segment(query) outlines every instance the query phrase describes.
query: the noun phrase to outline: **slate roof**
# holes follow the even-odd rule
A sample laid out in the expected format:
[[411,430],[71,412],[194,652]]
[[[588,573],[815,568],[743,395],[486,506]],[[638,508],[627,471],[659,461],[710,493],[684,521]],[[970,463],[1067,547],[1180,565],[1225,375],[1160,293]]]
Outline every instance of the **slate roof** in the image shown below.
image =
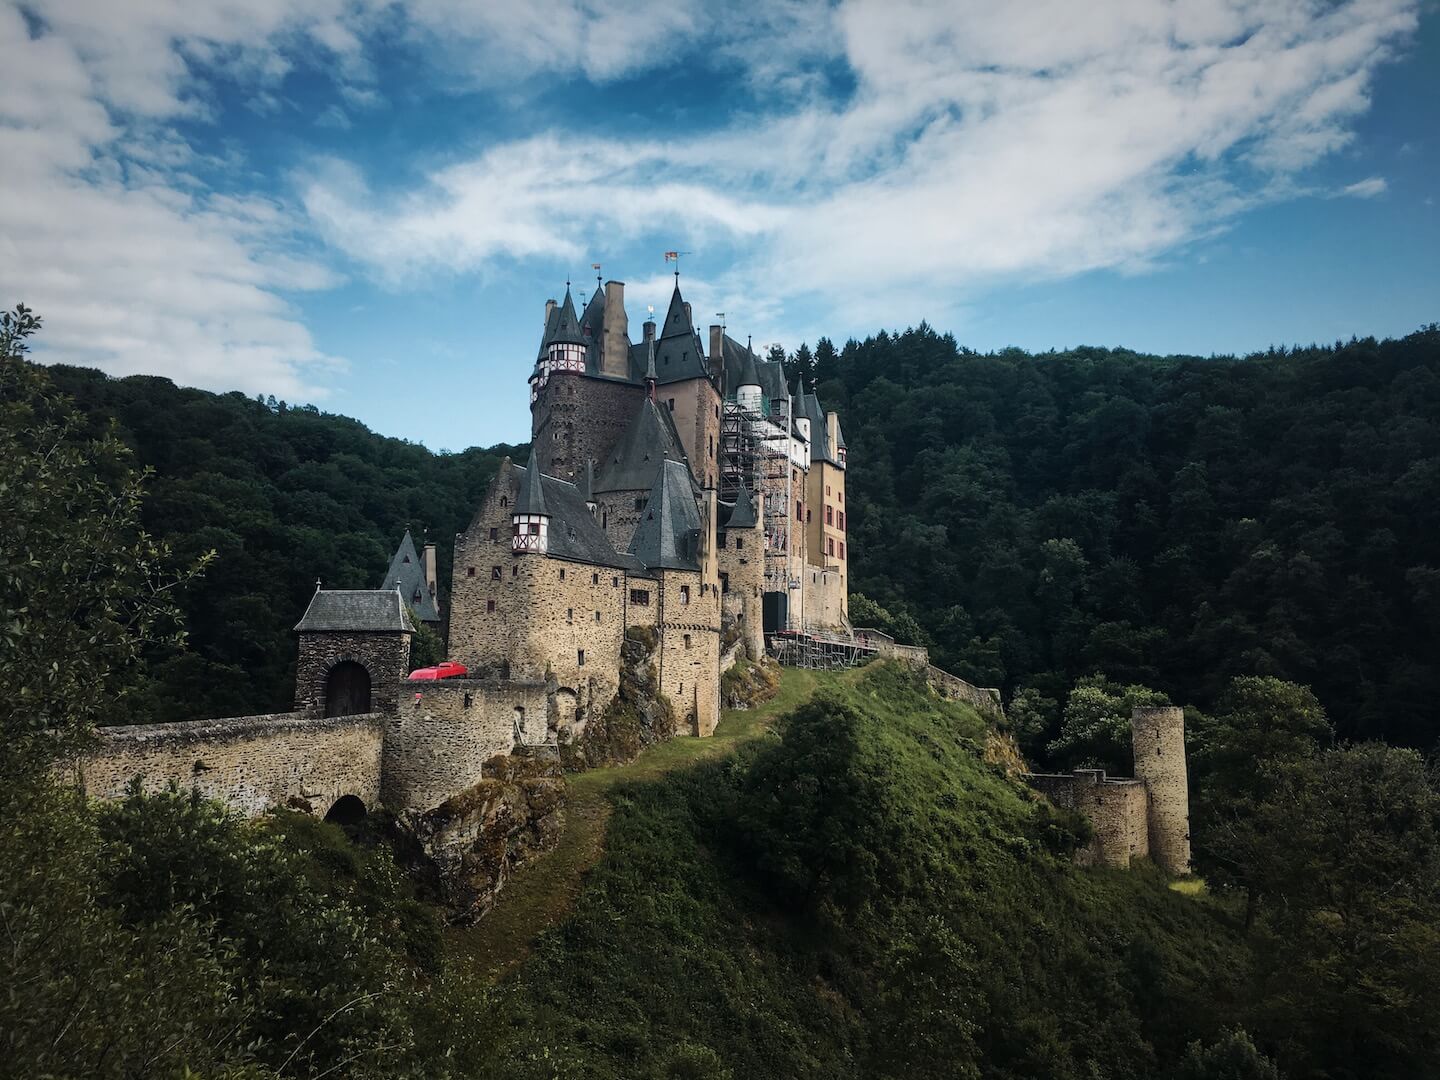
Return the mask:
[[698,553],[701,523],[688,465],[681,461],[668,460],[663,463],[655,479],[646,508],[631,541],[629,552],[650,569],[678,569],[699,570]]
[[398,587],[401,594],[420,620],[427,622],[438,622],[440,617],[426,580],[423,563],[415,547],[410,531],[407,529],[383,579],[378,588],[392,590]]
[[833,464],[840,464],[830,452],[825,413],[815,393],[806,393],[801,396],[797,411],[801,415],[809,418],[811,427],[810,452],[811,461],[823,461]]
[[540,480],[542,475],[537,465],[536,453],[532,446],[526,473],[521,482],[513,513],[517,515],[549,515],[544,494],[544,487]]
[[742,477],[737,490],[735,500],[724,524],[724,528],[753,528],[757,521],[757,517],[753,498]]
[[657,469],[662,461],[670,460],[684,463],[688,474],[687,458],[670,411],[647,398],[642,400],[635,416],[599,470],[594,487],[595,492],[632,491],[648,491],[654,483]]
[[342,632],[410,632],[414,630],[399,592],[392,589],[359,591],[316,590],[301,620],[293,629],[298,632],[336,631]]
[[543,345],[558,344],[575,344],[584,345],[588,344],[582,333],[570,289],[568,285],[563,302],[556,309],[553,327],[547,323],[547,331]]
[[[575,484],[540,473],[532,467],[521,467],[512,464],[522,496],[531,482],[531,476],[538,476],[544,504],[550,519],[547,530],[549,555],[576,561],[624,569],[628,572],[643,572],[644,566],[630,555],[617,552],[596,521]],[[516,513],[525,512],[519,509],[517,500]]]
[[708,376],[709,368],[705,360],[700,340],[694,329],[677,284],[672,294],[672,298],[655,347],[655,366],[660,384]]

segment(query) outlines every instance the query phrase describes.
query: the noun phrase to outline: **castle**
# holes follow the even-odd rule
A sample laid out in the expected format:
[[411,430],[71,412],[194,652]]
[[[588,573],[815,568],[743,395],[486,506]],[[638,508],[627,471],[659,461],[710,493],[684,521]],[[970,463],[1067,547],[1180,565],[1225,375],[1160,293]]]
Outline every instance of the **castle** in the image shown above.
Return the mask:
[[[317,590],[296,628],[299,647],[294,712],[274,715],[100,730],[98,745],[72,768],[77,782],[93,797],[119,797],[137,774],[151,791],[176,781],[253,815],[280,804],[339,819],[382,805],[398,814],[425,815],[477,787],[498,758],[541,756],[577,741],[618,695],[626,640],[640,630],[659,692],[669,703],[681,734],[709,736],[720,718],[720,676],[740,655],[806,655],[893,656],[925,668],[936,691],[998,715],[1000,696],[929,666],[926,651],[849,625],[845,488],[847,448],[837,415],[797,382],[792,390],[780,361],[763,360],[712,324],[706,349],[678,285],[662,322],[645,321],[639,342],[630,340],[623,282],[607,281],[578,313],[568,286],[562,302],[546,301],[540,348],[529,377],[532,446],[524,466],[505,458],[455,548],[448,602],[442,611],[435,544],[404,536],[377,590]],[[1147,854],[1173,873],[1188,872],[1189,846],[1183,716],[1178,709],[1138,710],[1134,720],[1136,779],[1113,780],[1096,771],[1027,778],[1035,789],[1090,819],[1095,838],[1082,860],[1120,866]],[[413,620],[448,629],[448,656],[468,667],[466,678],[408,682]]]
[[[713,324],[706,349],[677,276],[665,320],[644,322],[639,342],[631,341],[622,281],[607,281],[578,312],[568,285],[563,300],[546,302],[540,345],[530,374],[531,448],[525,465],[504,459],[466,530],[456,537],[449,598],[442,612],[435,544],[418,549],[407,531],[376,591],[317,590],[296,629],[300,641],[294,713],[102,731],[101,747],[76,766],[80,780],[94,796],[115,795],[138,772],[154,787],[175,778],[253,813],[284,802],[326,813],[344,799],[422,812],[472,787],[492,757],[576,740],[617,694],[626,633],[644,627],[655,644],[650,658],[682,734],[709,736],[719,719],[721,671],[740,655],[763,656],[768,631],[848,632],[845,484],[846,446],[836,413],[823,410],[816,395]],[[412,618],[448,630],[448,657],[468,667],[467,678],[407,683]]]

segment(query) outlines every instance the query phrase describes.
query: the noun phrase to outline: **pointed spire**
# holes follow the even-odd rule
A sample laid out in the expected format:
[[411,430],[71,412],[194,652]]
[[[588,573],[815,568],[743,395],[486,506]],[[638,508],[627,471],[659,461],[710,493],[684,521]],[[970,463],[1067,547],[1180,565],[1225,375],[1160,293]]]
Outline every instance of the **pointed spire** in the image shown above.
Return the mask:
[[514,515],[547,515],[539,462],[535,449],[532,447],[526,469],[526,473],[514,509]]
[[659,336],[662,339],[680,336],[695,337],[690,314],[681,294],[677,281]]
[[555,344],[586,344],[579,322],[568,280],[564,301],[556,309],[553,323],[548,325],[544,346]]
[[739,481],[733,506],[726,528],[749,528],[754,526],[757,520],[752,496],[742,475]]
[[647,396],[653,403],[656,398],[656,387],[658,379],[655,364],[655,338],[648,336],[646,342],[647,352],[647,369],[645,375],[645,384],[647,388]]

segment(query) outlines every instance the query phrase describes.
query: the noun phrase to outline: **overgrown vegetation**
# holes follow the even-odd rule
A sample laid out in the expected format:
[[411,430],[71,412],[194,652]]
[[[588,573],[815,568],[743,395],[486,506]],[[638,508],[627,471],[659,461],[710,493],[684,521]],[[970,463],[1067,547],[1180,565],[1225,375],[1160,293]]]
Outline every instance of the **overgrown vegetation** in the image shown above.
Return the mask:
[[740,659],[729,669],[722,674],[720,685],[721,700],[725,709],[749,709],[773,698],[779,690],[780,679],[778,665],[772,660],[753,661]]
[[627,629],[622,643],[618,693],[598,715],[589,719],[579,739],[561,745],[562,759],[567,769],[573,771],[600,766],[622,764],[634,759],[644,747],[672,737],[677,731],[672,704],[660,690],[655,655],[659,645],[659,634],[653,627],[633,626]]

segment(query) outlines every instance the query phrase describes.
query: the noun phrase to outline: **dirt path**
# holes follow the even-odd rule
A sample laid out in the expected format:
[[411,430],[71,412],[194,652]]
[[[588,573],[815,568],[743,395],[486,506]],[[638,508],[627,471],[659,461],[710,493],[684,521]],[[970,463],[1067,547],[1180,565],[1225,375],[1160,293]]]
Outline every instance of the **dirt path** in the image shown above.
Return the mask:
[[565,829],[555,849],[518,871],[501,893],[494,908],[475,926],[448,930],[445,940],[450,961],[469,969],[487,982],[496,982],[527,957],[532,942],[544,930],[559,921],[570,910],[583,884],[585,873],[600,860],[611,807],[610,792],[619,782],[658,778],[672,770],[733,751],[736,746],[765,732],[776,718],[809,698],[822,681],[836,676],[784,668],[778,696],[753,711],[725,711],[714,734],[708,739],[676,738],[649,748],[628,765],[588,771],[568,778]]

